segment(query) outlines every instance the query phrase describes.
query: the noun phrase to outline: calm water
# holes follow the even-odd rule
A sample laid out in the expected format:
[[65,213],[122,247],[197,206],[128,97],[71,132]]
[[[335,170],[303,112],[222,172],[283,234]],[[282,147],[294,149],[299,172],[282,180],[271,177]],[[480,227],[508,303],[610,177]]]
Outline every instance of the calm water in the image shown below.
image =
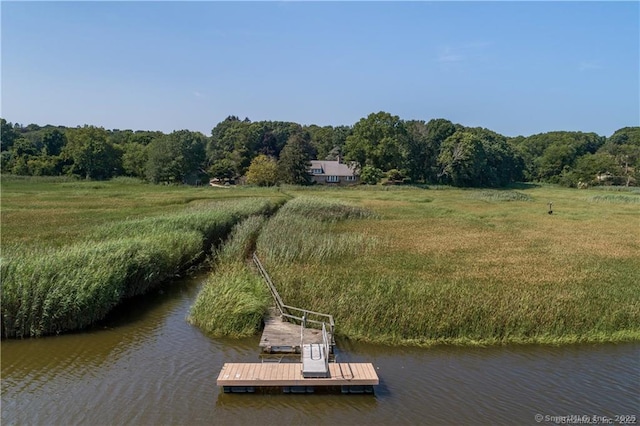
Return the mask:
[[[2,342],[1,364],[2,384],[1,424],[67,424],[113,425],[128,424],[158,425],[169,424],[261,424],[350,424],[555,424],[549,416],[636,416],[636,424],[640,424],[640,344],[463,348],[442,347],[433,349],[393,348],[339,341],[338,361],[373,361],[382,380],[374,395],[340,395],[224,394],[214,385],[219,371],[225,361],[258,362],[258,337],[239,341],[212,340],[186,323],[185,318],[199,287],[198,279],[190,279],[130,304],[101,328],[90,332],[40,339]],[[536,422],[536,414],[543,416],[541,423]]]

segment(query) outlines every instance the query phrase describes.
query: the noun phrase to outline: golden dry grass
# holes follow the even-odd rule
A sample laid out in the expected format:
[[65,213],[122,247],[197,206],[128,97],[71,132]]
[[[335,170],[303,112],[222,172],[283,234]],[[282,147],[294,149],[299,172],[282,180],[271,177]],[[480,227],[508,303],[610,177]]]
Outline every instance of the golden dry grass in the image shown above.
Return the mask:
[[[364,188],[328,190],[288,189],[296,195],[312,195],[332,200],[345,200],[373,210],[380,217],[353,221],[343,221],[324,231],[336,236],[359,234],[378,242],[364,253],[356,249],[337,258],[327,257],[321,262],[312,257],[284,262],[275,255],[265,261],[290,303],[334,314],[338,323],[338,332],[353,338],[375,341],[429,344],[436,342],[464,343],[610,341],[640,338],[640,241],[637,203],[625,199],[640,198],[638,193],[626,192],[624,202],[603,204],[592,201],[598,190],[582,191],[544,186],[519,189],[517,194],[494,194],[481,190],[397,188]],[[275,235],[285,229],[281,226],[268,241],[276,245]],[[547,214],[548,201],[553,202],[554,214]],[[306,239],[303,232],[297,238]]]

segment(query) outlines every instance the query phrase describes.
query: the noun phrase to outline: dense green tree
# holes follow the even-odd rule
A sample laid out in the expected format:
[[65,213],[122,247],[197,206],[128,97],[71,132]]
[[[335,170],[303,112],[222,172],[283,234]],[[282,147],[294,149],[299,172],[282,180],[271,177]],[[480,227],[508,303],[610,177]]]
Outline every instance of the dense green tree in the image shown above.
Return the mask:
[[[263,121],[255,122],[231,115],[214,127],[210,139],[196,132],[180,131],[167,136],[160,132],[123,130],[108,130],[87,126],[75,128],[33,124],[25,126],[0,119],[1,165],[3,172],[28,175],[57,175],[65,172],[95,179],[107,178],[121,174],[140,177],[145,176],[155,182],[184,182],[203,177],[197,175],[206,169],[212,177],[229,178],[245,174],[252,160],[261,153],[280,161],[283,180],[300,183],[306,176],[306,162],[299,161],[296,174],[283,165],[292,164],[291,157],[301,157],[301,150],[295,147],[297,138],[302,137],[308,158],[341,159],[356,161],[359,167],[369,166],[396,175],[408,176],[414,182],[444,182],[456,185],[498,187],[520,180],[556,182],[574,186],[578,183],[634,185],[640,180],[640,127],[622,127],[606,139],[593,133],[571,132],[551,132],[525,137],[508,138],[486,129],[464,127],[444,119],[403,121],[384,111],[360,119],[354,126],[304,126],[291,122]],[[606,180],[593,180],[597,175],[607,176]]]
[[617,145],[631,145],[640,146],[640,127],[627,127],[616,130],[608,139],[607,137],[607,142]]
[[215,162],[209,167],[208,172],[211,178],[225,179],[230,179],[236,177],[236,163],[228,158],[224,158]]
[[600,185],[616,183],[623,183],[626,181],[623,170],[617,162],[614,156],[606,153],[597,153],[595,154],[587,154],[579,158],[576,162],[575,168],[571,170],[567,170],[560,179],[560,183],[566,186],[578,186],[579,184],[596,185]]
[[405,176],[400,170],[396,169],[392,169],[388,171],[387,170],[386,176],[387,174],[387,179],[391,182],[402,182],[405,178]]
[[522,173],[523,167],[522,159],[508,142],[506,137],[490,130],[483,128],[466,128],[465,131],[473,133],[480,138],[486,158],[486,163],[476,183],[477,186],[500,187],[505,186],[513,182],[521,181],[523,177]]
[[296,133],[291,136],[282,150],[278,163],[278,169],[280,181],[284,183],[298,185],[307,185],[311,183],[311,176],[309,173],[310,161],[312,154],[312,148],[309,143],[307,133]]
[[110,178],[118,169],[120,160],[118,156],[118,152],[108,140],[108,133],[104,128],[86,125],[80,128],[72,129],[67,130],[67,143],[62,151],[63,158],[70,160],[72,163],[69,169],[69,173],[79,175],[89,179],[103,179]]
[[438,160],[441,150],[442,143],[449,137],[453,135],[462,126],[456,125],[447,119],[433,119],[428,121],[426,125],[425,155],[424,153],[425,161],[424,167],[425,181],[433,183],[437,182],[440,171],[440,166]]
[[333,128],[330,126],[321,127],[316,125],[312,125],[308,126],[304,126],[302,129],[310,135],[310,145],[313,149],[313,158],[324,159],[328,156],[332,149],[335,147],[333,139]]
[[301,132],[302,128],[299,124],[291,122],[275,122],[270,121],[266,122],[253,123],[252,142],[253,151],[263,154],[279,158],[281,152],[289,138],[292,134]]
[[12,148],[14,142],[20,135],[11,123],[6,121],[4,118],[0,118],[0,151],[7,151]]
[[148,161],[148,146],[131,141],[126,143],[122,146],[122,168],[125,175],[133,177],[145,178],[146,174],[146,169]]
[[433,155],[430,151],[428,143],[428,129],[426,123],[421,120],[411,120],[404,123],[408,133],[407,144],[407,158],[405,164],[406,171],[413,182],[426,181],[429,175],[429,161]]
[[57,156],[61,154],[63,147],[67,144],[67,139],[65,133],[58,129],[45,129],[42,135],[42,154],[49,156]]
[[640,127],[626,127],[616,131],[613,135],[609,137],[605,143],[598,151],[598,153],[605,153],[614,157],[618,165],[623,169],[625,178],[625,184],[637,183],[640,179]]
[[443,142],[438,160],[441,167],[441,178],[447,183],[457,186],[479,186],[482,172],[484,171],[487,163],[486,155],[481,138],[472,132],[466,131],[457,131]]
[[525,162],[524,179],[531,181],[540,181],[557,182],[561,174],[571,169],[579,157],[588,153],[595,153],[605,142],[604,138],[594,133],[570,132],[559,131],[539,134],[523,138],[513,138],[511,142]]
[[378,112],[360,120],[354,125],[352,134],[347,138],[344,149],[345,158],[349,161],[356,161],[359,166],[370,165],[384,171],[394,168],[403,169],[407,153],[408,136],[407,131],[402,120],[386,112]]
[[382,170],[372,166],[369,165],[362,167],[360,174],[360,179],[362,183],[370,185],[374,185],[378,183],[382,178],[384,174]]
[[[207,149],[207,158],[210,166],[218,170],[229,163],[225,160],[231,160],[235,166],[235,175],[241,175],[245,173],[252,159],[260,153],[271,157],[278,158],[284,146],[291,135],[302,132],[302,128],[299,124],[290,122],[276,122],[270,121],[252,122],[248,119],[241,121],[237,116],[230,116],[214,127]],[[222,160],[222,164],[214,165]]]
[[[207,146],[207,156],[209,165],[209,169],[214,171],[214,175],[219,175],[221,171],[229,169],[229,164],[232,164],[232,171],[221,173],[224,175],[230,174],[230,177],[241,175],[245,172],[253,156],[249,148],[250,142],[250,123],[246,121],[240,121],[237,117],[231,116],[224,121],[218,124],[212,131],[212,135]],[[213,177],[223,177],[221,175]]]
[[149,146],[148,160],[146,170],[147,177],[151,182],[186,183],[199,180],[203,167],[206,162],[205,148],[206,142],[206,137],[200,133],[186,130],[180,130],[153,141]]
[[42,147],[40,141],[35,138],[28,138],[23,136],[19,136],[13,143],[12,150],[14,155],[18,157],[33,156],[40,155]]
[[347,137],[351,135],[353,130],[352,127],[343,125],[341,126],[337,126],[332,129],[332,146],[333,146],[326,156],[322,157],[321,156],[317,156],[318,159],[324,158],[326,160],[332,161],[336,161],[338,157],[343,158],[344,156],[344,146],[345,146]]
[[276,160],[263,154],[261,154],[254,158],[249,167],[246,175],[247,183],[260,186],[272,186],[276,184],[278,180],[278,166]]

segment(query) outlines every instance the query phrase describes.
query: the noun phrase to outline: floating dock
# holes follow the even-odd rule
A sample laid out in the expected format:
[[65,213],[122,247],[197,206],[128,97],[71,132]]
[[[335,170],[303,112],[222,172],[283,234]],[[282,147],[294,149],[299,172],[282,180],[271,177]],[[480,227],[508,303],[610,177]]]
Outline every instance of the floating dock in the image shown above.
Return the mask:
[[[286,393],[311,393],[318,389],[327,389],[338,388],[344,393],[373,393],[375,385],[379,385],[379,379],[373,365],[369,363],[336,363],[334,353],[334,320],[331,315],[298,308],[284,304],[268,274],[255,254],[253,260],[258,270],[263,277],[274,299],[275,305],[264,319],[264,329],[260,342],[262,363],[224,363],[217,380],[217,385],[223,387],[224,393],[252,393],[257,389],[280,388]],[[288,355],[298,355],[301,362],[280,362]],[[280,358],[274,362],[274,356]]]
[[217,379],[217,385],[223,387],[225,392],[254,392],[256,388],[278,387],[295,392],[303,389],[309,393],[309,387],[340,387],[344,393],[369,393],[373,391],[372,387],[379,384],[379,378],[372,364],[368,363],[329,363],[329,377],[321,378],[303,378],[302,363],[225,363]]

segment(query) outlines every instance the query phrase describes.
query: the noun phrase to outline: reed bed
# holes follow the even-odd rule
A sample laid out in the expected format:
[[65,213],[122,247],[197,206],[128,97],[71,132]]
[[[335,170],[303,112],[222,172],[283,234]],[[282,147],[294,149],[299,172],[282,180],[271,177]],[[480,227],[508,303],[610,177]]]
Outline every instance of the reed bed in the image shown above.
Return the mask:
[[377,215],[372,211],[353,204],[327,199],[315,197],[304,196],[293,199],[288,203],[283,210],[282,215],[297,215],[323,222],[335,222],[348,219],[358,219],[373,218]]
[[[261,326],[263,317],[271,301],[266,285],[247,259],[258,244],[261,248],[259,253],[282,260],[283,264],[311,256],[326,261],[354,250],[362,250],[375,245],[375,241],[358,234],[332,235],[330,231],[338,222],[357,218],[374,217],[373,213],[358,206],[308,197],[301,197],[290,201],[280,208],[277,214],[267,221],[262,217],[250,217],[234,227],[230,237],[217,253],[214,269],[198,296],[190,312],[189,321],[210,335],[216,337],[226,336],[241,337],[254,334]],[[305,236],[304,241],[289,238],[290,234],[296,237]],[[269,252],[272,247],[275,251]]]
[[356,232],[335,232],[337,222],[377,217],[372,211],[353,205],[336,201],[310,197],[299,197],[288,202],[266,225],[264,230],[258,238],[257,245],[262,256],[286,264],[292,262],[304,262],[312,258],[315,262],[328,262],[357,253],[365,254],[378,244],[378,239]]
[[[477,344],[607,342],[640,340],[640,264],[637,235],[629,220],[633,215],[633,205],[619,204],[604,213],[589,207],[580,191],[553,187],[525,189],[527,199],[545,201],[520,203],[469,203],[469,191],[452,189],[429,194],[433,201],[426,204],[419,201],[424,190],[381,191],[386,200],[373,190],[326,193],[327,201],[335,202],[343,195],[352,203],[370,206],[378,212],[373,218],[326,223],[303,214],[300,218],[286,204],[265,227],[258,240],[258,253],[287,304],[332,314],[336,320],[338,335],[353,339],[392,344]],[[377,244],[343,243],[344,235],[375,240]],[[549,199],[559,206],[554,215],[548,215],[544,203]],[[304,189],[295,193],[304,196]]]
[[217,337],[227,336],[232,337],[243,337],[252,335],[260,328],[264,314],[269,304],[270,298],[266,286],[258,275],[251,268],[247,260],[254,249],[256,240],[265,221],[265,217],[257,216],[252,216],[235,226],[227,242],[218,250],[213,271],[204,285],[190,311],[188,321],[197,326],[210,336]]
[[532,201],[532,197],[527,194],[521,192],[510,190],[482,190],[484,191],[473,190],[469,198],[474,199],[489,201]]
[[22,245],[3,246],[1,312],[3,337],[25,337],[59,333],[86,327],[101,319],[124,298],[143,293],[171,278],[181,271],[197,262],[229,233],[234,224],[251,215],[271,214],[279,205],[266,199],[245,199],[234,202],[217,202],[201,205],[196,208],[159,216],[108,223],[92,232],[82,241],[60,247],[40,248]]
[[618,194],[614,195],[610,194],[604,195],[597,195],[589,197],[590,202],[598,203],[631,204],[636,204],[640,203],[640,195],[624,195]]

